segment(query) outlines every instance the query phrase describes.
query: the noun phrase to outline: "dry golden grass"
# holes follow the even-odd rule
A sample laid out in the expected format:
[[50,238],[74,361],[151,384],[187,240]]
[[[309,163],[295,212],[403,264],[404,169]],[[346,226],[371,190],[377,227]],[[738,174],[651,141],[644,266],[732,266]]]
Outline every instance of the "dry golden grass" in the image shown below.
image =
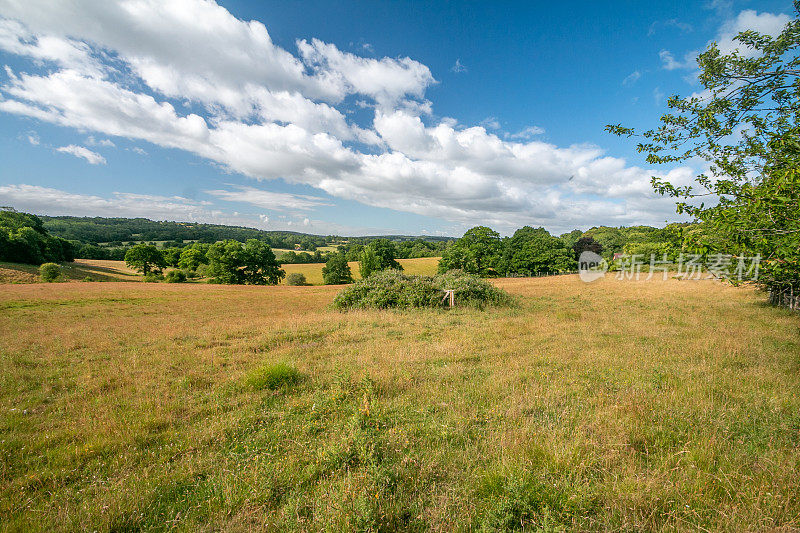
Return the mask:
[[[138,273],[127,267],[123,261],[77,259],[73,262],[61,264],[63,281],[141,281],[142,277]],[[0,283],[35,283],[40,281],[38,272],[39,266],[15,263],[0,263]]]
[[[408,274],[432,276],[436,273],[440,257],[434,257],[432,258],[398,259],[398,261],[403,267],[404,273]],[[281,266],[288,275],[292,273],[301,273],[306,276],[306,281],[312,285],[321,285],[324,283],[322,273],[322,269],[325,263],[312,263],[308,264],[286,264]],[[360,279],[360,268],[358,262],[348,262],[354,279]]]
[[[0,293],[0,530],[230,529],[373,530],[535,529],[692,530],[763,530],[800,527],[800,341],[796,314],[764,305],[761,294],[711,281],[621,282],[610,277],[587,286],[574,276],[496,281],[519,299],[518,307],[485,311],[334,312],[328,308],[337,287],[256,287],[112,283],[1,285]],[[289,363],[305,377],[299,384],[275,390],[253,388],[252,376],[270,372],[274,363]]]

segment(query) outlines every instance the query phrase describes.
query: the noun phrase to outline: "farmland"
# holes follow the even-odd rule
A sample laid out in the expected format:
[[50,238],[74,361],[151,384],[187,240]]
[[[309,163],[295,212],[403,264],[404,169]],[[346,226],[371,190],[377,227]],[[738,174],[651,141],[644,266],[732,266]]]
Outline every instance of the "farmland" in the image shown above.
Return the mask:
[[611,277],[586,285],[573,276],[495,281],[518,299],[515,307],[491,310],[334,312],[329,305],[338,287],[272,287],[134,283],[5,284],[0,293],[0,530],[254,529],[348,530],[561,529],[661,530],[666,529],[757,530],[800,527],[800,344],[796,314],[764,305],[763,294],[711,281],[618,281]]
[[[435,275],[440,257],[434,257],[432,258],[400,259],[398,261],[403,268],[404,273],[418,275]],[[317,263],[311,263],[309,264],[285,264],[281,266],[287,274],[298,273],[305,275],[307,282],[313,285],[319,285],[323,284],[322,270],[325,264]],[[360,279],[359,262],[348,262],[354,279]]]

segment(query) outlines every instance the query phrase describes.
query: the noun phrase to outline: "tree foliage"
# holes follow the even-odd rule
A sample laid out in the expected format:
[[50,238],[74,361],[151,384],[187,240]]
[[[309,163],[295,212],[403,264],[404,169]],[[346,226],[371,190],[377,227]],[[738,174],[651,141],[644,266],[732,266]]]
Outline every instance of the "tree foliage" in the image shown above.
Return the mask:
[[250,239],[244,244],[235,240],[230,239],[211,245],[206,254],[209,263],[208,272],[213,283],[233,284],[274,285],[280,282],[285,275],[285,271],[281,269],[269,245],[256,239]]
[[502,254],[502,243],[499,233],[485,226],[477,226],[467,231],[464,235],[445,251],[439,264],[439,272],[443,273],[452,270],[461,270],[467,273],[485,277],[499,275],[500,261]]
[[70,242],[58,237],[51,236],[45,228],[41,219],[35,215],[4,208],[0,210],[0,260],[5,261],[38,265],[47,262],[61,262],[74,260],[74,246]]
[[360,255],[359,268],[361,277],[365,278],[376,272],[381,270],[380,261],[373,248],[371,247],[364,247]]
[[128,249],[125,255],[125,261],[126,265],[146,276],[151,273],[159,273],[168,265],[162,253],[153,245],[139,244]]
[[353,277],[345,255],[341,253],[338,253],[331,256],[322,270],[323,278],[325,284],[344,284],[353,283]]
[[[797,173],[800,142],[800,22],[795,17],[776,38],[747,29],[734,38],[737,48],[725,55],[714,42],[697,58],[703,92],[686,98],[674,96],[667,101],[671,111],[661,117],[661,123],[657,128],[643,132],[637,147],[651,164],[680,163],[699,158],[708,162],[708,170],[696,176],[692,185],[674,184],[656,177],[652,178],[653,187],[660,193],[676,198],[678,212],[687,214],[704,223],[708,241],[697,243],[701,247],[716,246],[718,251],[738,255],[761,255],[765,260],[759,281],[769,290],[799,289],[800,243],[800,190]],[[634,129],[610,124],[607,130],[618,135],[636,136]],[[795,10],[800,12],[800,2],[795,1]]]
[[504,243],[503,259],[500,270],[505,275],[533,275],[537,273],[553,273],[571,270],[575,269],[575,264],[572,253],[560,239],[551,235],[543,228],[533,228],[528,225],[516,231],[513,236]]

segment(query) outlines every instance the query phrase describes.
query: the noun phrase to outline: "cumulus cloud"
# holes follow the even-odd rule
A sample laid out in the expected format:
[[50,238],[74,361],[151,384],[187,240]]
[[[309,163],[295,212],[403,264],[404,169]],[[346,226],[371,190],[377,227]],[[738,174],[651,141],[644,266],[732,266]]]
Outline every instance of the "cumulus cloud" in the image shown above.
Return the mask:
[[99,154],[90,150],[85,147],[76,145],[69,145],[56,148],[57,152],[69,154],[79,158],[85,159],[89,163],[93,165],[102,164],[106,164],[106,159]]
[[[670,201],[657,198],[648,185],[653,171],[632,166],[592,145],[557,146],[536,139],[544,130],[534,125],[513,134],[502,132],[496,118],[474,127],[463,127],[450,118],[435,119],[425,90],[437,82],[427,66],[409,57],[369,58],[340,50],[336,45],[315,39],[297,41],[295,52],[276,46],[262,22],[240,20],[211,0],[144,0],[51,2],[43,0],[0,0],[3,14],[0,47],[45,67],[35,73],[7,70],[8,80],[0,89],[0,111],[26,116],[91,134],[95,147],[119,137],[187,151],[236,173],[259,180],[278,180],[317,188],[334,197],[444,219],[463,225],[488,222],[506,230],[524,224],[541,224],[553,229],[598,223],[659,223],[674,210]],[[207,192],[219,200],[242,202],[265,209],[310,210],[329,203],[319,197],[270,192],[253,187],[233,186]],[[106,162],[98,153],[72,144],[62,150],[95,163]],[[357,124],[348,115],[354,105],[372,111],[372,124]],[[190,216],[197,205],[166,199],[176,213]],[[90,200],[87,205],[102,207],[102,202]]]

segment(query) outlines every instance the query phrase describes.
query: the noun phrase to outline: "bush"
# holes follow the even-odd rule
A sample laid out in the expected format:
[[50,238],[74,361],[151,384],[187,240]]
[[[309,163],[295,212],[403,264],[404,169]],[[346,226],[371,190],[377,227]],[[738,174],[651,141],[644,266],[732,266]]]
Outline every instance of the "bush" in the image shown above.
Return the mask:
[[58,264],[54,263],[43,263],[39,268],[39,272],[41,280],[45,282],[53,282],[57,280],[61,275],[61,268]]
[[283,363],[278,363],[261,367],[251,372],[247,377],[246,381],[247,385],[255,389],[260,390],[264,389],[275,390],[282,388],[288,388],[300,382],[303,376],[297,369],[290,365]]
[[186,282],[187,276],[183,271],[179,270],[171,270],[166,274],[165,278],[165,282],[170,283],[182,283]]
[[143,280],[145,282],[159,282],[164,280],[165,279],[163,274],[154,272],[147,273],[149,274],[144,275]]
[[302,273],[290,273],[286,279],[287,285],[294,286],[304,286],[308,285],[306,278]]
[[433,277],[406,275],[394,270],[387,270],[373,274],[368,278],[359,280],[350,287],[344,289],[334,298],[333,307],[341,309],[376,308],[380,309],[395,308],[432,308],[445,307],[449,304],[444,300],[445,290],[454,289],[456,306],[463,307],[483,308],[487,306],[511,305],[512,298],[504,291],[479,278],[457,271],[453,271]]

